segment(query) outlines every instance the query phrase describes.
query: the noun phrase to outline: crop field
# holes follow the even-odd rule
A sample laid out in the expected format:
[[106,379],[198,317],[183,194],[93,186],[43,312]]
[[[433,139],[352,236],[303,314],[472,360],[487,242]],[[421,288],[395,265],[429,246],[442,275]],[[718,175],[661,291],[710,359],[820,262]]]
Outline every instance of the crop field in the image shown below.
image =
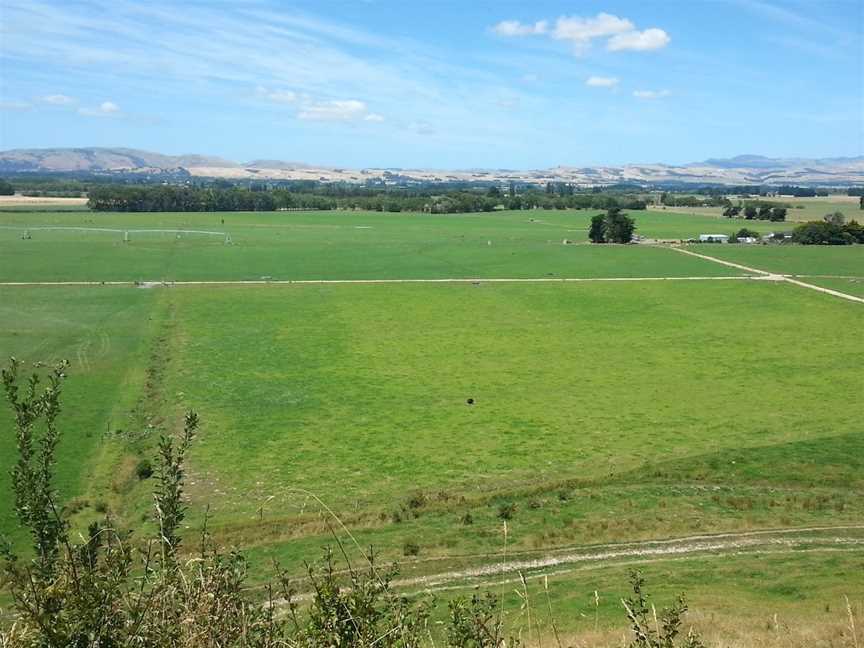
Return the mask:
[[[860,222],[864,219],[864,215],[859,206],[859,198],[855,196],[836,195],[827,197],[801,198],[789,197],[761,197],[755,200],[787,204],[792,206],[787,212],[786,220],[796,223],[817,220],[822,220],[825,215],[839,211],[849,220],[856,219]],[[665,209],[650,206],[649,211],[663,213],[668,209],[679,213],[706,218],[713,217],[732,224],[742,223],[739,227],[744,226],[760,232],[773,231],[780,229],[789,229],[788,224],[784,227],[783,223],[774,223],[763,221],[744,221],[739,219],[729,220],[722,217],[723,207],[669,207]],[[769,229],[762,229],[760,225],[765,225]],[[738,199],[732,198],[733,203],[737,203]]]
[[[219,544],[245,548],[258,582],[274,558],[298,575],[335,533],[401,563],[406,591],[429,585],[458,589],[518,576],[500,565],[505,540],[510,557],[549,561],[526,569],[533,589],[548,574],[563,628],[614,625],[627,566],[643,563],[665,597],[684,588],[704,614],[728,612],[733,591],[758,626],[778,611],[814,623],[836,621],[841,596],[864,599],[864,562],[864,470],[862,305],[657,246],[592,246],[585,242],[590,211],[531,211],[446,216],[333,212],[192,214],[0,213],[0,354],[38,362],[69,358],[58,485],[76,528],[108,511],[124,526],[147,529],[152,481],[136,476],[137,462],[152,456],[159,434],[175,432],[187,407],[198,411],[203,422],[189,462],[189,534],[199,528],[209,505],[209,529]],[[774,273],[807,275],[806,282],[864,297],[864,247],[693,245],[686,249]],[[640,234],[658,238],[684,238],[719,229],[716,218],[665,212],[634,213]],[[0,470],[4,494],[15,454],[8,411],[0,419]],[[9,496],[0,496],[0,529],[23,547]],[[138,229],[196,229],[230,233],[230,245],[220,236],[124,232]],[[31,282],[158,282],[144,285],[11,285]],[[473,279],[465,282],[345,283],[377,279]],[[37,227],[89,227],[120,231],[41,230]],[[574,282],[491,280],[585,278]],[[236,284],[265,277],[286,283]],[[651,542],[676,538],[673,550]],[[601,590],[600,607],[590,604],[593,590]],[[227,283],[162,285],[160,281]],[[520,614],[511,584],[509,605]]]

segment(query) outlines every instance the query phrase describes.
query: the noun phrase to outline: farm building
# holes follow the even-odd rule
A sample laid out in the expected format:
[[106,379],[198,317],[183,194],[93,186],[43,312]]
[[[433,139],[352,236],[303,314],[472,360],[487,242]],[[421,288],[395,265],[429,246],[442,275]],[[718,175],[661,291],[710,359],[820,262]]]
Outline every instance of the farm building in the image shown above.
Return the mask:
[[699,239],[700,242],[717,243],[727,243],[729,240],[729,236],[722,234],[700,234]]

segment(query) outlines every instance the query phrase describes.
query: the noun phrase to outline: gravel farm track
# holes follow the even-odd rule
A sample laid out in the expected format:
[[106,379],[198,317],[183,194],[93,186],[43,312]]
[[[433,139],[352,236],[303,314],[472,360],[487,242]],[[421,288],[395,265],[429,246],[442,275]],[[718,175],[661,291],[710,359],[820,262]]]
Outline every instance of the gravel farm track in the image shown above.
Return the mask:
[[[526,580],[533,580],[614,566],[683,560],[694,558],[723,560],[723,558],[747,554],[754,555],[847,552],[861,551],[864,546],[864,525],[794,527],[724,533],[692,535],[666,539],[561,547],[552,550],[508,552],[503,544],[501,553],[461,555],[460,560],[473,562],[476,566],[411,576],[411,572],[427,571],[434,562],[454,560],[454,556],[409,560],[400,563],[401,578],[393,581],[393,586],[409,593],[436,592],[469,588],[502,586]],[[296,600],[307,600],[310,594],[299,594]],[[277,600],[276,605],[285,603]]]

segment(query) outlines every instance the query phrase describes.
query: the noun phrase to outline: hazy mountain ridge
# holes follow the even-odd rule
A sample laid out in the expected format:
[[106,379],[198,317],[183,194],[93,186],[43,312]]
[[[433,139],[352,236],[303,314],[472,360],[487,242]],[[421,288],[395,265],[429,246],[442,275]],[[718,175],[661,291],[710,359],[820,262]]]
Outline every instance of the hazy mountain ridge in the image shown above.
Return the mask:
[[533,170],[481,169],[452,170],[379,168],[351,169],[310,165],[299,162],[262,159],[240,164],[220,157],[192,154],[174,156],[127,148],[80,148],[20,149],[0,152],[0,173],[38,172],[43,173],[145,173],[182,171],[193,176],[238,179],[310,180],[360,182],[376,178],[405,182],[468,181],[541,183],[558,181],[584,185],[620,183],[745,184],[810,184],[829,185],[864,184],[864,157],[811,159],[803,158],[771,158],[755,155],[743,155],[675,166],[662,163],[583,167],[561,165],[550,169]]

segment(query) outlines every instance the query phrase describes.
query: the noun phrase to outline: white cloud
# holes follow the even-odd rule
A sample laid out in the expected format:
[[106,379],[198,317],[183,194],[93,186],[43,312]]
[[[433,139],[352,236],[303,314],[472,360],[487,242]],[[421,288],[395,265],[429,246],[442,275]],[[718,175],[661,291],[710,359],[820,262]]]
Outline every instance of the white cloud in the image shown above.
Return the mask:
[[671,93],[667,90],[661,90],[657,91],[653,90],[636,90],[633,92],[633,96],[640,99],[648,99],[650,100],[663,98],[669,96]]
[[548,21],[542,20],[535,23],[524,23],[514,20],[505,20],[495,25],[492,30],[500,36],[512,37],[538,35],[546,35],[556,40],[570,42],[573,46],[576,54],[581,54],[588,50],[595,39],[606,39],[606,48],[611,51],[622,51],[626,50],[641,51],[655,50],[666,46],[672,40],[664,30],[657,28],[650,28],[640,32],[631,20],[611,14],[602,12],[593,17],[571,16],[561,16],[555,21],[554,28],[550,28]]
[[273,102],[291,104],[296,103],[299,97],[296,92],[289,90],[271,90],[259,85],[256,89],[257,94]]
[[380,123],[385,121],[384,115],[377,113],[370,112],[367,105],[364,101],[354,99],[342,100],[316,100],[308,94],[284,89],[272,89],[258,85],[255,90],[257,96],[276,103],[296,106],[296,115],[298,119],[312,121],[362,121]]
[[632,31],[614,35],[607,43],[607,49],[611,51],[620,51],[624,50],[641,51],[649,51],[663,48],[672,40],[664,30],[656,28],[651,28],[641,32],[637,31]]
[[565,40],[573,42],[579,50],[588,46],[593,39],[606,37],[634,30],[634,24],[630,21],[607,13],[600,13],[594,18],[584,18],[576,16],[558,18],[552,37],[558,40]]
[[45,103],[56,105],[69,105],[77,102],[75,98],[60,94],[53,94],[51,95],[44,96],[40,99]]
[[593,87],[599,87],[612,88],[619,84],[619,78],[611,77],[591,76],[585,81],[586,85]]
[[548,23],[544,19],[533,24],[524,24],[514,20],[506,20],[498,23],[491,29],[500,36],[509,37],[535,35],[546,34],[548,27]]
[[13,100],[0,100],[0,110],[29,110],[32,106],[29,102]]
[[321,121],[351,121],[363,119],[368,115],[368,108],[364,101],[353,100],[337,100],[318,102],[311,102],[307,104],[298,112],[297,117],[302,120]]
[[78,110],[79,115],[93,117],[109,117],[118,116],[120,113],[120,107],[115,103],[111,101],[104,101],[96,108],[89,108],[83,107]]

